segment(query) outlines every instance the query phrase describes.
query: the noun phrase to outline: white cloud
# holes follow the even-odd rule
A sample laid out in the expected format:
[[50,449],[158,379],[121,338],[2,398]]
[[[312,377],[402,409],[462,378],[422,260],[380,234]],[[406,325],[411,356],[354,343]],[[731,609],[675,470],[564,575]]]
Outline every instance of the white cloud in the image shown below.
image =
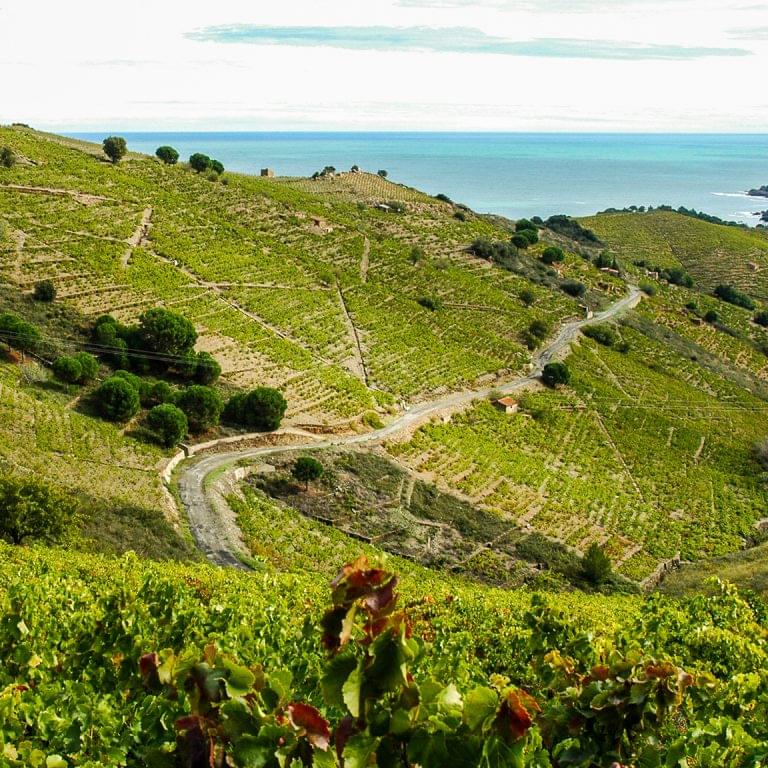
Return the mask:
[[[240,0],[220,0],[215,4],[169,0],[161,3],[137,2],[129,9],[115,5],[115,19],[109,18],[109,7],[95,0],[71,0],[66,4],[40,0],[2,0],[0,11],[0,71],[4,72],[0,122],[19,120],[47,128],[89,129],[149,128],[248,129],[609,130],[768,130],[768,112],[756,103],[759,79],[768,62],[768,44],[758,35],[739,34],[734,46],[734,30],[757,30],[765,25],[764,8],[723,0],[658,0],[567,4],[579,13],[562,13],[550,2],[467,2],[460,0],[385,0],[374,4],[348,0],[263,0],[257,4]],[[456,37],[432,38],[432,45],[388,46],[388,50],[330,47],[318,38],[311,47],[280,44],[244,45],[189,40],[185,35],[194,29],[249,24],[270,28],[465,28],[475,30],[477,45],[459,53]],[[518,46],[514,56],[482,53],[484,38],[502,39]],[[737,48],[753,55],[689,59],[696,54]],[[629,41],[638,48],[618,57]],[[656,60],[664,52],[676,54],[672,60]],[[601,55],[614,60],[594,60],[583,55]]]

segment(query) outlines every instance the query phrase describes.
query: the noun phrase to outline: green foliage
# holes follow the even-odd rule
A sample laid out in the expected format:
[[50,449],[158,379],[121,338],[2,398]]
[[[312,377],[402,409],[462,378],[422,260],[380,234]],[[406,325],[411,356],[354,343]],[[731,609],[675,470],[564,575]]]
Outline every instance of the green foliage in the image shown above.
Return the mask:
[[153,308],[140,315],[138,332],[143,348],[159,356],[161,360],[166,356],[182,356],[192,349],[197,339],[197,334],[192,323],[185,317],[164,308]]
[[0,342],[5,343],[11,348],[26,352],[32,352],[36,350],[41,341],[41,334],[37,327],[11,312],[0,313]]
[[210,169],[212,161],[210,157],[202,153],[195,153],[190,156],[189,161],[190,167],[198,173],[201,173]]
[[176,164],[179,158],[179,152],[170,146],[165,145],[157,148],[155,153],[158,158],[166,164],[171,165]]
[[324,474],[324,468],[322,463],[317,459],[311,456],[299,456],[293,466],[291,472],[294,478],[300,482],[304,482],[307,489],[310,482],[318,479]]
[[111,421],[125,422],[132,418],[138,412],[140,404],[138,388],[124,378],[116,375],[105,380],[94,392],[94,398],[100,414]]
[[518,296],[520,300],[524,306],[529,307],[535,303],[536,299],[536,293],[530,288],[524,288],[519,292]]
[[89,383],[95,379],[99,370],[99,366],[97,358],[93,355],[84,351],[73,353],[72,357],[80,364],[81,370],[81,375],[79,379],[79,383]]
[[569,383],[571,378],[570,371],[566,363],[562,362],[553,362],[545,365],[542,372],[542,380],[546,385],[554,388],[561,384],[566,385]]
[[181,391],[176,398],[176,405],[183,411],[187,418],[190,432],[201,433],[218,424],[223,408],[223,402],[220,394],[213,388],[201,385],[193,385]]
[[104,153],[111,161],[112,163],[117,164],[127,152],[127,145],[124,138],[115,136],[111,136],[104,139],[102,145]]
[[532,244],[529,236],[530,230],[524,230],[512,236],[511,241],[512,245],[517,249],[527,249]]
[[387,170],[381,169],[377,171],[377,175],[381,177],[381,178],[385,178],[389,175],[388,174]]
[[618,340],[618,336],[614,327],[606,323],[600,323],[585,326],[582,330],[584,335],[596,341],[604,346],[610,347],[615,345]]
[[72,356],[66,355],[61,355],[53,362],[53,371],[57,379],[63,382],[71,384],[79,383],[83,375],[83,371],[81,363],[77,359]]
[[210,167],[215,173],[219,175],[223,173],[225,169],[223,164],[219,160],[211,159],[210,163]]
[[761,310],[754,315],[753,321],[757,324],[763,327],[768,327],[768,310]]
[[12,168],[16,162],[16,157],[12,149],[6,146],[0,147],[0,166],[8,169]]
[[259,387],[247,393],[240,393],[231,397],[226,406],[223,416],[227,422],[244,427],[261,431],[273,431],[279,427],[287,407],[287,402],[280,391],[272,388],[264,387]]
[[558,262],[562,262],[564,258],[564,253],[562,249],[556,246],[547,246],[541,254],[541,261],[545,264],[550,265]]
[[579,281],[571,279],[563,281],[560,287],[567,294],[573,297],[578,298],[584,296],[586,293],[586,285]]
[[439,297],[427,296],[422,296],[417,299],[417,303],[421,306],[433,312],[437,311],[443,308],[443,304]]
[[205,385],[211,385],[217,381],[221,373],[221,366],[210,353],[203,351],[199,351],[196,356],[194,375],[197,383]]
[[160,444],[166,447],[174,446],[186,436],[188,429],[188,422],[185,413],[177,407],[169,403],[165,403],[154,406],[147,415],[147,423],[149,427],[155,434]]
[[745,293],[737,289],[730,285],[724,284],[720,284],[714,290],[713,295],[721,300],[752,311],[755,307],[755,303],[753,299]]
[[409,258],[412,264],[416,265],[424,259],[425,254],[423,248],[415,245],[410,248]]
[[540,319],[536,319],[531,322],[523,334],[523,339],[527,347],[532,350],[536,348],[549,334],[551,330],[551,326],[547,321]]
[[[51,543],[59,541],[71,527],[77,511],[77,503],[72,496],[53,489],[48,485],[37,480],[8,477],[0,477],[0,538],[17,545],[34,539]],[[0,740],[2,737],[2,726],[0,726]]]
[[602,547],[594,541],[589,547],[586,552],[583,559],[582,565],[585,578],[593,585],[599,586],[605,583],[611,575],[612,571],[612,565],[610,559],[605,553]]
[[640,290],[645,294],[650,297],[656,295],[657,291],[657,287],[654,283],[647,281],[640,281],[639,286]]
[[44,280],[36,283],[34,289],[33,296],[36,301],[47,302],[53,302],[56,297],[56,290],[52,280]]
[[708,323],[715,324],[719,321],[720,317],[717,311],[710,309],[704,315],[704,320]]
[[601,244],[600,240],[593,231],[584,227],[577,221],[565,215],[552,215],[544,222],[544,226],[552,231],[562,235],[582,244],[593,247]]
[[515,232],[527,231],[538,232],[538,226],[530,220],[524,218],[519,220],[515,224]]

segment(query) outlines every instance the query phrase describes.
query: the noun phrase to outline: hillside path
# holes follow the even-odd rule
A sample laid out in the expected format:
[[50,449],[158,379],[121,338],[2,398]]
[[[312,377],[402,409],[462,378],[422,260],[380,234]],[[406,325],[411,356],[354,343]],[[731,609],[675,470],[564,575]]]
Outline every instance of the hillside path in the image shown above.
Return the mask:
[[333,447],[353,447],[374,444],[415,428],[435,414],[464,407],[476,401],[486,399],[494,392],[510,394],[524,389],[539,379],[545,365],[553,360],[575,340],[581,328],[617,317],[634,308],[640,302],[641,292],[637,286],[630,285],[628,294],[605,310],[588,319],[574,320],[563,324],[551,342],[534,354],[529,372],[503,384],[455,392],[433,400],[423,402],[413,406],[388,425],[368,433],[304,440],[295,444],[239,449],[191,459],[181,465],[178,477],[179,493],[189,519],[191,530],[199,548],[213,564],[247,569],[241,559],[243,552],[232,531],[236,525],[221,504],[214,504],[206,491],[206,478],[213,472],[240,461],[291,451],[314,450]]

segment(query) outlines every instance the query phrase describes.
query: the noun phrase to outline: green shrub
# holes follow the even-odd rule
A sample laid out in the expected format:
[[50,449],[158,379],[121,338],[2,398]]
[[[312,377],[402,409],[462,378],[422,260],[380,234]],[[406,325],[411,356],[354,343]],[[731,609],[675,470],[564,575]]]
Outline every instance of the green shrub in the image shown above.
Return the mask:
[[102,383],[94,393],[94,398],[100,414],[111,421],[120,422],[125,422],[132,418],[139,410],[140,404],[138,389],[122,377],[115,375]]
[[176,404],[186,415],[190,431],[194,433],[201,433],[218,424],[223,408],[223,402],[220,394],[213,388],[201,385],[193,385],[180,392],[176,399]]
[[768,310],[763,310],[756,313],[753,319],[755,323],[763,327],[768,327]]
[[441,300],[438,297],[424,296],[417,299],[417,303],[421,306],[433,312],[442,309],[443,305]]
[[197,334],[193,325],[188,319],[172,311],[162,308],[153,308],[143,313],[139,319],[138,335],[142,348],[157,355],[161,356],[182,356],[192,349],[197,339]]
[[657,286],[653,283],[645,281],[640,281],[639,286],[640,290],[648,296],[654,296],[657,292]]
[[18,545],[30,539],[53,543],[61,540],[68,531],[75,519],[77,508],[76,498],[72,493],[60,492],[37,480],[4,477],[0,479],[0,537],[12,544]]
[[25,352],[32,352],[36,350],[42,339],[39,329],[12,312],[0,313],[0,342],[6,343],[10,347]]
[[82,383],[92,382],[98,374],[99,368],[99,364],[97,358],[93,355],[84,351],[80,351],[71,356],[80,363],[81,369],[81,376],[79,380]]
[[564,253],[562,249],[556,246],[550,246],[545,248],[541,255],[541,261],[545,264],[550,265],[558,262],[562,262],[564,258]]
[[204,154],[200,153],[193,153],[189,159],[189,164],[192,169],[199,173],[209,170],[211,163],[211,158]]
[[16,158],[14,153],[9,147],[5,146],[0,149],[0,166],[9,169],[13,167],[16,162]]
[[173,147],[165,145],[157,148],[155,155],[166,164],[173,165],[177,163],[180,154]]
[[305,488],[309,488],[309,482],[320,478],[324,472],[324,468],[321,462],[315,458],[310,456],[300,456],[295,462],[291,471],[294,478],[299,481],[305,483]]
[[612,566],[609,558],[605,553],[597,542],[591,544],[584,556],[582,565],[583,569],[584,578],[589,582],[595,586],[599,586],[604,583],[610,578],[612,571]]
[[586,286],[582,283],[572,279],[570,279],[563,282],[560,287],[565,293],[575,298],[578,298],[584,296],[586,292]]
[[562,362],[553,362],[545,365],[542,374],[542,379],[545,384],[553,388],[561,384],[569,384],[571,376],[570,371],[566,363]]
[[532,289],[528,288],[523,288],[519,294],[519,298],[524,306],[528,307],[534,304],[536,300],[536,293]]
[[532,231],[537,234],[538,230],[538,226],[531,221],[524,218],[517,221],[515,225],[515,232],[528,231]]
[[168,447],[175,445],[186,436],[188,429],[188,421],[184,412],[175,405],[167,403],[157,405],[150,410],[147,416],[147,422],[149,427],[155,434],[161,445]]
[[582,328],[582,333],[586,336],[596,341],[604,346],[611,347],[617,342],[618,337],[614,328],[610,324],[600,323],[601,324],[588,325]]
[[49,303],[54,301],[56,297],[56,290],[52,280],[44,280],[36,283],[33,294],[33,298],[37,301]]
[[524,230],[523,232],[519,232],[512,236],[511,241],[515,248],[524,250],[528,248],[532,244],[526,234],[529,230]]
[[707,323],[714,324],[719,321],[719,315],[717,311],[710,309],[704,315],[704,319]]
[[755,309],[755,302],[750,296],[729,285],[721,284],[716,287],[713,293],[716,297],[728,303],[750,310]]
[[224,410],[223,416],[226,421],[232,424],[262,431],[273,431],[279,427],[287,407],[287,402],[280,391],[265,387],[259,387],[247,393],[239,393],[231,397]]
[[195,365],[195,379],[199,384],[208,385],[212,384],[217,381],[221,373],[221,366],[210,353],[203,351],[197,353]]
[[52,367],[55,377],[63,382],[71,384],[80,382],[83,373],[81,363],[72,356],[66,355],[62,355],[55,360]]
[[127,152],[127,145],[124,138],[115,136],[111,136],[103,140],[103,150],[105,154],[114,164],[118,163]]

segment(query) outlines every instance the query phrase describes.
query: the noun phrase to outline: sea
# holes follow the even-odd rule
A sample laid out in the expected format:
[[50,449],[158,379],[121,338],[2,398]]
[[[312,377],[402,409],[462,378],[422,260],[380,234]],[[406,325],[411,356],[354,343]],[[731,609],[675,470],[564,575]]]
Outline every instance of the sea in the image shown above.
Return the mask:
[[[768,134],[449,133],[241,132],[113,132],[125,136],[130,150],[153,154],[158,145],[174,145],[183,159],[198,151],[220,160],[228,170],[254,174],[267,167],[280,176],[308,176],[328,165],[344,171],[355,165],[366,171],[386,170],[390,179],[433,194],[441,193],[480,212],[494,213],[513,218],[565,214],[582,217],[613,207],[660,205],[685,206],[732,221],[755,225],[760,220],[754,214],[768,209],[768,198],[747,197],[746,190],[768,184]],[[75,133],[70,136],[101,142],[104,133]]]

